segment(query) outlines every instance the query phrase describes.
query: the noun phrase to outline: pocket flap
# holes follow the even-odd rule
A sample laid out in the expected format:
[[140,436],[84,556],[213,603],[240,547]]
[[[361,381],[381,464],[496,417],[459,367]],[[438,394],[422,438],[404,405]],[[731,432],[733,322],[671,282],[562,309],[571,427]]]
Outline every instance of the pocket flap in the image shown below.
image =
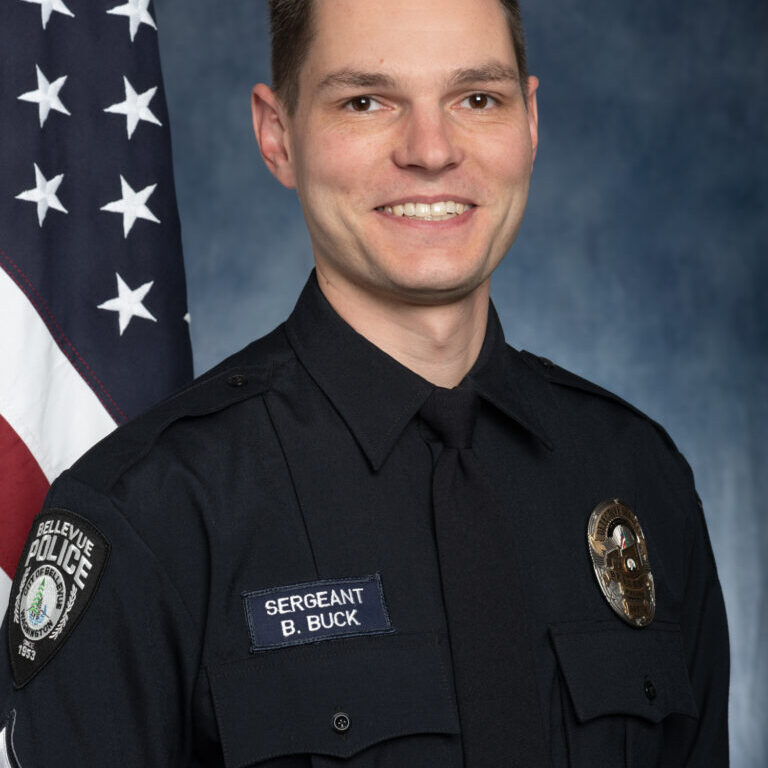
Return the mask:
[[658,621],[645,628],[622,627],[614,622],[581,622],[552,625],[549,629],[557,658],[570,695],[577,718],[582,722],[604,715],[633,715],[657,723],[671,713],[699,717],[688,674],[679,626]]
[[[227,768],[239,768],[272,758],[292,754],[309,754],[348,757],[380,741],[400,736],[425,733],[450,734],[459,733],[458,714],[442,659],[445,647],[436,636],[394,635],[338,640],[259,653],[246,660],[208,668],[208,672]],[[348,715],[349,728],[340,732],[334,728],[334,717],[338,712]]]

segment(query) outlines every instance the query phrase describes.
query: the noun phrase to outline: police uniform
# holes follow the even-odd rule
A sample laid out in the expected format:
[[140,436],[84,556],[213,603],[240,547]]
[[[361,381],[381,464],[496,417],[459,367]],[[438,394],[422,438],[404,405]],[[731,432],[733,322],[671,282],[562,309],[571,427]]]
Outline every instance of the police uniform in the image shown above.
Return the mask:
[[[435,388],[351,330],[325,301],[313,273],[288,321],[164,403],[111,435],[54,483],[19,564],[2,638],[4,662],[0,667],[0,766],[223,766],[391,768],[462,765],[462,739],[432,519],[432,458],[419,410]],[[539,763],[554,766],[727,766],[728,640],[723,603],[707,532],[688,466],[661,428],[615,396],[535,356],[508,348],[492,306],[481,357],[467,376],[482,401],[472,445],[509,517],[535,672],[536,696],[520,705],[540,709],[544,735]],[[641,524],[655,591],[655,612],[648,626],[631,626],[608,603],[587,550],[587,529],[593,509],[610,498],[622,501]],[[508,586],[501,581],[475,597],[493,620]],[[486,728],[515,732],[516,723],[488,720]]]

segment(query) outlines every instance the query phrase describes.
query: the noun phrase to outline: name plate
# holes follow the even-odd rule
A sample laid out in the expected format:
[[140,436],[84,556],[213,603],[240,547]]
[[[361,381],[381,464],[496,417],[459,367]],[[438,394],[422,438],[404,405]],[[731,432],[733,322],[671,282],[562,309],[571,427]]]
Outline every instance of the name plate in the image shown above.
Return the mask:
[[242,597],[251,639],[251,653],[288,646],[339,638],[388,633],[393,631],[384,597],[380,573],[365,577],[318,581],[243,593]]

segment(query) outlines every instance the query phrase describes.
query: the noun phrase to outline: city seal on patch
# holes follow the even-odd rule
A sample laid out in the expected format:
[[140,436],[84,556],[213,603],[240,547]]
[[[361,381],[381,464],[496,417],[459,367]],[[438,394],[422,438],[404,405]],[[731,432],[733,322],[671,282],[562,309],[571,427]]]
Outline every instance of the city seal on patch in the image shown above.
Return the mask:
[[9,603],[8,628],[10,663],[16,687],[22,688],[48,663],[78,623],[95,593],[108,559],[110,546],[105,537],[87,520],[67,510],[51,508],[41,513],[35,519],[16,572]]
[[632,626],[640,628],[649,625],[653,620],[656,602],[654,581],[649,561],[645,537],[639,522],[633,511],[616,498],[599,503],[590,516],[587,535],[589,553],[599,587],[613,610],[626,622]]
[[57,625],[64,610],[67,592],[62,571],[52,565],[42,565],[29,574],[21,590],[19,620],[21,630],[25,637],[34,642],[49,636]]

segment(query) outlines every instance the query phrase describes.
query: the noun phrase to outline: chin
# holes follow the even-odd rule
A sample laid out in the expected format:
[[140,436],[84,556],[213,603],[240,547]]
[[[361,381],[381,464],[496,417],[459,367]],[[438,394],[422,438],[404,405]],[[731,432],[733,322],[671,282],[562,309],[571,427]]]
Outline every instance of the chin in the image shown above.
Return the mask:
[[392,276],[387,285],[381,285],[380,289],[384,293],[415,304],[441,304],[460,300],[471,294],[486,282],[487,278],[482,275],[433,274],[428,276]]
[[466,259],[456,259],[454,264],[442,254],[426,258],[422,255],[417,255],[407,263],[401,263],[383,271],[386,280],[392,289],[404,296],[430,298],[434,300],[457,299],[473,292],[487,280],[490,274],[485,259],[470,260],[468,264]]

